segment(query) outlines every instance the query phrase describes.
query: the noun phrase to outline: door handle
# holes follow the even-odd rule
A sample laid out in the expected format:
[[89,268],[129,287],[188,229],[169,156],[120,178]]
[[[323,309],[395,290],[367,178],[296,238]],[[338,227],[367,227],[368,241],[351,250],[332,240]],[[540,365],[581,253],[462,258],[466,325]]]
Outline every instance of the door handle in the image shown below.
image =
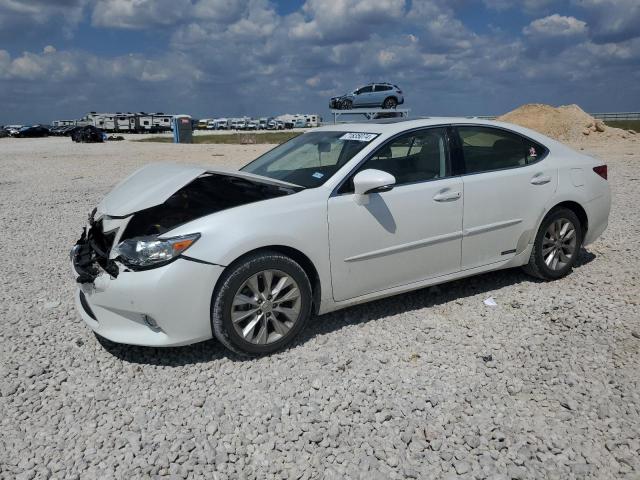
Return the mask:
[[542,185],[551,182],[551,178],[550,176],[536,175],[530,181],[531,184],[536,185]]
[[433,196],[433,200],[440,202],[453,201],[458,199],[461,198],[461,192],[457,191],[447,191],[443,192],[440,192]]

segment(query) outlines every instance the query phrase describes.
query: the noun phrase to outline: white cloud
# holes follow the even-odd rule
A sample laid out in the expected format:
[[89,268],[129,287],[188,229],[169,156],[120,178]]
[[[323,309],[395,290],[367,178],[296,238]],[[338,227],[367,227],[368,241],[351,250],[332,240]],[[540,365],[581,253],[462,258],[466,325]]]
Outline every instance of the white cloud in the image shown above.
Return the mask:
[[484,5],[488,8],[495,10],[504,10],[514,8],[520,8],[529,13],[538,12],[547,8],[554,4],[554,0],[483,0]]
[[307,0],[302,8],[302,14],[293,15],[293,22],[289,34],[292,39],[299,40],[321,42],[332,42],[355,41],[367,39],[384,25],[390,25],[402,18],[405,12],[405,0]]
[[177,23],[191,13],[192,6],[190,0],[100,0],[96,4],[92,14],[92,22],[94,26],[128,29],[139,29],[158,26],[169,26]]
[[584,35],[587,31],[587,26],[586,22],[577,19],[571,16],[562,16],[558,14],[554,14],[549,16],[532,21],[528,26],[524,27],[523,33],[528,36],[539,36],[555,37],[559,36],[564,37]]
[[87,6],[91,0],[31,0],[27,1],[19,0],[0,0],[0,39],[11,42],[17,35],[26,36],[49,33],[62,33],[67,37],[71,37],[74,30],[81,21]]

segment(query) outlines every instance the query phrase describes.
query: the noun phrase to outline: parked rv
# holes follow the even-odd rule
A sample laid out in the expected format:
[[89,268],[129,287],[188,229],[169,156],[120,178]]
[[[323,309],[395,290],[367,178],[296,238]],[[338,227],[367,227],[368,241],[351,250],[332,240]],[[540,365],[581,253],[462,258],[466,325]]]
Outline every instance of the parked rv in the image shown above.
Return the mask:
[[215,126],[216,130],[225,130],[229,129],[229,127],[230,121],[226,118],[219,118],[215,120]]
[[135,131],[138,133],[155,133],[172,131],[170,126],[172,115],[168,115],[161,112],[157,113],[146,113],[142,112],[136,115],[136,124]]

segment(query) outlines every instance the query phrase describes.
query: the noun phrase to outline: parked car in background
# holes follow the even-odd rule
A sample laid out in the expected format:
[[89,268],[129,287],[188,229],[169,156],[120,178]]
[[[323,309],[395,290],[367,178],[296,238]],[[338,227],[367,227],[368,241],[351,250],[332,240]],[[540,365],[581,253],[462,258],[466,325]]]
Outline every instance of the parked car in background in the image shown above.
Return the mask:
[[62,130],[60,131],[60,135],[65,136],[71,136],[77,131],[83,128],[83,126],[67,126]]
[[258,130],[259,128],[259,121],[257,120],[251,120],[247,122],[245,128],[247,130]]
[[197,125],[197,129],[210,129],[210,126],[213,121],[213,119],[207,118],[203,119],[199,119]]
[[611,199],[605,163],[531,130],[501,122],[464,118],[434,118],[331,125],[309,131],[269,151],[237,172],[212,171],[207,168],[164,163],[145,166],[120,183],[97,205],[71,254],[77,285],[74,302],[81,318],[97,334],[116,342],[154,346],[185,345],[214,337],[231,350],[248,355],[266,354],[287,347],[304,328],[310,316],[488,271],[517,267],[542,280],[557,280],[572,272],[582,248],[597,239],[607,227]]
[[364,107],[392,109],[404,103],[404,98],[402,90],[396,85],[388,83],[372,83],[361,87],[348,94],[331,98],[329,105],[331,109],[340,109],[345,110]]
[[299,118],[295,120],[294,119],[293,126],[295,128],[306,128],[308,125],[306,120]]
[[284,121],[278,120],[276,122],[276,129],[279,130],[283,130],[285,128],[284,125]]
[[10,136],[15,136],[18,132],[19,130],[23,128],[23,125],[8,125],[3,128],[9,133]]
[[49,136],[49,129],[42,125],[34,125],[32,126],[27,126],[23,127],[14,134],[15,137],[22,138],[30,138],[45,137]]
[[272,119],[267,122],[267,129],[270,130],[276,130],[277,128],[277,121],[274,119]]
[[73,142],[80,143],[101,143],[107,140],[107,134],[103,130],[98,128],[91,125],[85,125],[87,126],[77,127],[70,136]]

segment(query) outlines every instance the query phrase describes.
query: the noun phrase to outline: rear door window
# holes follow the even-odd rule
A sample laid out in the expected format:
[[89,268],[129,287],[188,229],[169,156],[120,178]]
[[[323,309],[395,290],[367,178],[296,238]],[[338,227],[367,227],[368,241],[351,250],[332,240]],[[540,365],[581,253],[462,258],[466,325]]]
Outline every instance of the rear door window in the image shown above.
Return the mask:
[[544,148],[535,142],[515,133],[500,129],[482,126],[458,126],[457,128],[464,160],[466,173],[476,173],[524,166],[534,163],[542,158],[546,152]]

